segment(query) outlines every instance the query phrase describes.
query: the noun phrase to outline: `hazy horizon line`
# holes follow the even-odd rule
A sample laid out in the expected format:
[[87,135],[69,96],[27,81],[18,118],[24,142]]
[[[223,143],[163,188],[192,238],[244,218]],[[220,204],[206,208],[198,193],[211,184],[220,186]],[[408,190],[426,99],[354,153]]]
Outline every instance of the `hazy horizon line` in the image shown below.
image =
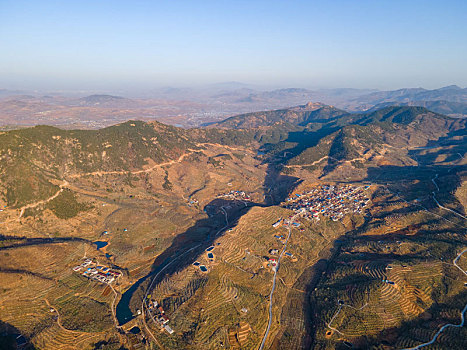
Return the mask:
[[195,92],[202,92],[210,89],[219,91],[226,90],[234,91],[244,89],[250,89],[255,92],[263,92],[292,89],[302,89],[311,92],[315,92],[331,90],[352,90],[381,92],[386,91],[394,91],[406,89],[415,89],[436,90],[451,87],[457,87],[464,90],[467,87],[454,83],[445,85],[445,84],[434,86],[424,86],[422,83],[415,86],[400,86],[391,88],[375,87],[367,87],[341,86],[337,85],[331,86],[320,86],[287,84],[281,85],[263,85],[238,81],[220,81],[206,84],[185,84],[163,85],[149,87],[131,88],[127,89],[117,88],[54,88],[12,87],[8,86],[4,87],[0,87],[0,92],[9,92],[13,95],[20,94],[68,94],[75,95],[84,94],[123,95],[127,94],[132,95],[169,92],[168,90],[181,90],[186,89]]

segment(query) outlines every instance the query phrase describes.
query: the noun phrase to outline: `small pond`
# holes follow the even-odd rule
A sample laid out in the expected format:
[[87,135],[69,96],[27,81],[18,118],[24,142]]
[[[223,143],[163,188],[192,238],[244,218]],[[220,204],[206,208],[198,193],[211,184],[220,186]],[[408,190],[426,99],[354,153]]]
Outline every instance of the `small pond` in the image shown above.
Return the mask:
[[129,332],[133,334],[139,334],[141,331],[139,327],[135,326],[132,328],[131,328]]
[[95,241],[92,243],[96,245],[98,250],[108,245],[108,242],[102,241]]

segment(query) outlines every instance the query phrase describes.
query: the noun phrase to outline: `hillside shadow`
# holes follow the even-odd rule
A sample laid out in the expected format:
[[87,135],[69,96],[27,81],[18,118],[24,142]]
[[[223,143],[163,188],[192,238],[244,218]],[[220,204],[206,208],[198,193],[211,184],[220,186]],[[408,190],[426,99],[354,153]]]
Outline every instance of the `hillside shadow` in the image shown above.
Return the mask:
[[276,205],[284,201],[292,190],[300,184],[303,180],[291,175],[287,175],[285,166],[290,160],[298,155],[308,148],[316,146],[321,138],[326,136],[338,129],[336,128],[327,128],[315,132],[309,131],[295,131],[289,132],[287,138],[281,143],[293,143],[297,145],[278,151],[270,148],[273,144],[266,144],[259,150],[266,151],[266,156],[262,164],[267,164],[267,169],[265,178],[263,183],[265,200],[265,205]]
[[[176,236],[169,247],[156,257],[151,268],[151,272],[134,283],[122,296],[116,308],[117,318],[120,324],[124,324],[134,318],[147,289],[155,276],[157,276],[156,284],[165,277],[183,269],[190,265],[196,257],[212,244],[214,240],[225,232],[228,228],[236,226],[239,219],[249,211],[251,207],[256,206],[265,207],[279,204],[284,201],[292,189],[302,181],[296,177],[281,174],[282,167],[276,163],[269,162],[263,184],[264,192],[264,202],[260,203],[239,201],[216,198],[207,204],[204,209],[208,217],[199,220],[184,232]],[[226,226],[226,219],[224,209],[227,213],[228,223]],[[183,259],[177,258],[183,254]],[[163,269],[164,273],[157,275]]]
[[[321,129],[317,131],[304,130],[298,131],[290,131],[288,134],[286,139],[277,143],[267,143],[260,148],[260,151],[264,151],[267,155],[266,159],[266,163],[270,164],[283,165],[288,163],[293,158],[297,156],[308,148],[316,146],[322,138],[327,136],[338,130],[341,127],[333,126]],[[287,143],[297,144],[296,145],[279,151],[274,149],[278,144],[284,144]]]
[[[192,226],[182,233],[177,235],[173,240],[170,246],[157,256],[152,264],[151,271],[132,285],[122,296],[116,308],[117,318],[120,324],[124,324],[134,318],[136,311],[140,306],[146,291],[156,275],[157,279],[153,281],[153,286],[159,282],[165,277],[183,269],[192,264],[197,256],[198,256],[229,228],[235,226],[240,218],[244,215],[254,206],[265,206],[261,203],[250,203],[246,205],[242,201],[219,199],[215,199],[204,207],[207,217],[199,220]],[[222,209],[223,207],[228,217],[228,224],[226,224],[225,212]],[[165,273],[158,274],[162,269]]]
[[13,274],[22,274],[29,275],[42,279],[50,281],[55,281],[54,279],[46,276],[42,274],[23,269],[6,269],[2,267],[0,267],[0,273]]
[[[409,150],[408,155],[419,162],[419,164],[426,165],[432,164],[440,157],[444,156],[442,162],[450,162],[457,163],[463,158],[467,151],[467,143],[465,139],[465,135],[462,135],[462,139],[452,139],[452,137],[460,135],[452,135],[440,139],[437,141],[430,142],[424,147]],[[432,153],[430,150],[438,149]]]
[[287,295],[287,300],[280,316],[280,322],[283,327],[283,332],[280,332],[274,339],[271,349],[278,350],[286,348],[289,349],[309,349],[313,340],[314,327],[313,325],[312,306],[309,299],[314,289],[317,285],[322,274],[327,269],[328,260],[324,259],[320,259],[314,264],[303,271]]
[[21,333],[17,328],[8,323],[4,322],[0,320],[0,350],[15,350],[19,349],[26,350],[34,350],[35,348],[30,342],[29,338]]
[[[415,180],[422,181],[430,181],[437,173],[439,177],[447,175],[454,175],[457,173],[462,173],[467,171],[467,164],[465,165],[436,165],[414,166],[400,166],[388,165],[376,167],[369,167],[367,170],[367,176],[361,181],[365,181],[377,183],[388,184],[397,183],[403,181],[411,181]],[[451,187],[457,187],[460,183],[460,179],[457,179],[455,183]]]
[[312,301],[312,294],[322,279],[328,272],[337,256],[341,253],[341,249],[349,238],[344,234],[335,239],[332,246],[329,250],[327,256],[321,258],[315,263],[304,270],[288,293],[286,304],[281,313],[281,324],[284,325],[283,332],[276,335],[271,349],[278,350],[286,348],[289,349],[311,349],[315,337],[316,327],[320,315],[316,312],[316,308]]
[[[428,202],[435,187],[431,180],[438,174],[437,183],[441,190],[440,195],[444,193],[451,203],[457,199],[452,195],[453,191],[462,184],[461,173],[465,173],[467,166],[463,165],[432,165],[430,166],[416,166],[410,167],[388,166],[369,168],[368,175],[363,181],[377,183],[387,186],[405,200],[412,201],[411,205],[417,206],[420,201],[413,201],[420,196],[425,196]],[[387,251],[361,253],[357,252],[351,253],[342,248],[341,251],[345,251],[346,256],[353,256],[357,259],[362,259],[374,262],[378,261],[385,262],[398,261],[410,263],[421,263],[435,259],[437,261],[452,255],[452,244],[466,244],[462,237],[465,231],[461,227],[453,226],[448,230],[435,228],[435,224],[443,219],[433,217],[433,220],[423,221],[424,228],[418,228],[415,234],[407,235],[401,232],[379,235],[371,235],[359,236],[359,230],[355,231],[356,236],[352,237],[352,243],[358,244],[360,240],[375,245],[381,243],[383,248],[386,243],[400,241],[416,243],[420,241],[424,244],[430,242],[436,244],[423,252],[416,252],[405,254],[394,253]],[[367,347],[358,347],[354,344],[354,348],[367,349],[374,345],[382,345],[393,346],[395,342],[388,342],[382,343],[381,340],[386,336],[409,331],[416,326],[426,324],[426,316],[422,316],[412,321],[404,323],[398,328],[387,329],[374,338],[370,344],[367,337],[356,343],[366,343]],[[320,324],[321,313],[313,311],[313,305],[311,305],[311,314],[309,324]],[[459,234],[458,239],[445,236],[446,232]],[[311,333],[310,338],[314,338],[316,330],[311,326],[307,326]],[[404,209],[393,213],[409,213],[413,211]],[[433,305],[427,311],[431,314],[438,306]],[[463,291],[461,295],[464,301],[467,297],[467,291]],[[407,186],[405,191],[400,191],[403,182]],[[341,343],[334,345],[338,348],[347,346]],[[304,310],[310,310],[310,305],[304,305]],[[332,268],[332,259],[329,259],[329,268]],[[447,304],[454,302],[456,298],[452,298]],[[459,305],[459,314],[464,305]],[[449,347],[453,349],[460,349],[464,347]],[[433,200],[432,206],[437,207]],[[419,344],[427,340],[420,340]],[[437,246],[437,242],[443,244]]]
[[[388,346],[395,347],[402,334],[406,338],[410,339],[414,342],[409,347],[418,345],[430,341],[435,333],[444,325],[449,323],[458,324],[461,322],[461,313],[463,309],[467,304],[467,289],[454,296],[449,298],[439,303],[435,302],[419,316],[409,321],[402,322],[400,326],[384,330],[371,339],[369,346],[382,344]],[[445,349],[458,350],[465,349],[465,338],[462,337],[462,331],[458,331],[457,335],[452,333],[452,329],[460,329],[450,327],[439,336],[434,344],[443,344]],[[449,310],[448,314],[452,314],[451,310],[456,309],[455,315],[455,319],[444,319],[442,310]]]
[[266,206],[270,206],[277,205],[284,201],[288,196],[291,191],[295,188],[303,181],[297,177],[286,175],[282,173],[283,166],[276,164],[269,164],[266,173],[265,179],[263,183],[264,193],[264,202]]
[[[0,251],[22,247],[31,246],[51,244],[57,244],[71,242],[82,242],[91,244],[92,242],[86,239],[81,238],[77,237],[60,237],[42,238],[38,237],[34,238],[30,238],[22,236],[8,236],[0,235],[0,241],[2,244],[0,247]],[[17,243],[13,242],[9,244],[7,243],[13,240],[21,241]]]
[[[444,165],[420,166],[401,167],[399,166],[390,166],[372,167],[367,169],[367,177],[362,181],[367,181],[387,186],[388,189],[411,205],[416,206],[421,210],[425,208],[430,209],[436,209],[438,206],[431,194],[435,193],[438,200],[444,205],[454,205],[462,212],[462,205],[454,195],[455,190],[462,184],[462,177],[467,171],[467,164],[450,166]],[[461,220],[453,214],[446,211],[445,215],[450,216],[449,220]],[[405,187],[410,185],[411,189],[409,190]],[[435,178],[436,187],[432,180]]]
[[[418,327],[427,329],[429,324],[427,321],[426,314],[433,315],[440,314],[441,308],[445,308],[444,315],[452,315],[451,311],[454,306],[457,309],[459,314],[466,304],[467,300],[467,290],[461,290],[455,297],[451,297],[439,304],[435,303],[425,310],[425,313],[410,321],[403,322],[400,327],[395,327],[386,329],[375,336],[363,336],[347,339],[353,344],[352,348],[357,349],[373,349],[373,346],[381,345],[394,346],[396,341],[403,335],[407,336],[413,329]],[[334,242],[335,252],[330,259],[324,261],[325,267],[316,277],[315,283],[310,283],[308,293],[309,299],[309,305],[304,305],[304,310],[310,310],[310,315],[306,322],[307,330],[310,332],[303,338],[301,347],[292,347],[295,349],[313,348],[315,338],[317,329],[323,327],[324,323],[320,309],[320,302],[315,301],[311,298],[314,288],[320,283],[320,279],[333,272],[340,262],[336,260],[342,260],[340,253],[349,253],[345,251],[346,244],[353,244],[353,239],[343,236]],[[401,255],[395,254],[373,253],[366,253],[363,255],[354,252],[355,258],[350,260],[364,260],[374,264],[380,262],[386,265],[396,261],[399,263],[415,264],[433,260],[433,256],[428,257],[417,254],[407,254]],[[354,279],[350,274],[332,285],[346,287],[347,285],[361,282]],[[439,288],[452,290],[450,286],[452,278],[448,277]],[[458,344],[454,347],[446,347],[446,349],[465,349]],[[433,291],[432,295],[435,299],[440,297],[439,292]],[[432,317],[431,322],[439,322],[440,317]],[[337,350],[342,345],[345,338],[339,343],[335,344]],[[374,241],[382,238],[381,236],[369,237]],[[422,343],[430,339],[418,339],[416,343]],[[373,276],[364,276],[370,280],[378,279]],[[342,245],[336,245],[337,241],[342,241]],[[417,239],[424,239],[421,233]],[[460,316],[453,323],[459,323]],[[387,341],[388,337],[393,339],[393,341]],[[393,347],[388,347],[388,349],[396,349]],[[431,328],[437,328],[431,324]],[[432,330],[427,334],[433,334]],[[410,238],[416,240],[412,235]],[[450,321],[443,322],[444,325]],[[344,261],[348,261],[348,256]],[[439,257],[434,260],[438,261]]]
[[[314,290],[328,269],[332,269],[337,255],[345,249],[343,243],[348,239],[345,235],[350,235],[353,240],[358,240],[360,229],[368,228],[370,221],[366,216],[364,225],[335,240],[330,258],[321,260],[303,272],[290,291],[284,308],[281,314],[281,323],[284,327],[274,340],[272,349],[282,349],[285,343],[288,349],[307,349],[313,346],[316,331],[315,326],[319,324],[321,315],[314,307],[311,297]],[[465,166],[433,166],[409,167],[386,166],[377,168],[370,168],[368,176],[361,181],[366,183],[375,181],[375,177],[381,184],[399,186],[402,180],[417,183],[421,178],[422,182],[420,191],[431,195],[432,188],[427,185],[432,185],[431,179],[438,174],[439,178],[438,187],[451,193],[461,184],[461,179],[455,174],[467,170]],[[430,229],[430,231],[420,230],[414,235],[409,236],[402,234],[364,236],[363,240],[375,243],[402,240],[402,239],[416,242],[429,240],[434,242],[453,243],[457,240],[440,237],[438,233],[445,233]],[[403,254],[388,252],[366,252],[365,254],[355,253],[357,259],[362,259],[373,261],[389,262],[395,260],[407,262],[423,262],[431,258],[417,253]],[[391,214],[407,214],[418,210],[414,208],[404,208]],[[401,193],[401,197],[409,200],[413,199],[410,193]],[[343,343],[335,346],[347,348]],[[454,229],[450,231],[461,233],[461,230]],[[302,310],[297,310],[297,305],[301,305]],[[294,292],[295,288],[302,292]],[[431,225],[429,220],[427,226]],[[437,222],[434,218],[433,223]]]

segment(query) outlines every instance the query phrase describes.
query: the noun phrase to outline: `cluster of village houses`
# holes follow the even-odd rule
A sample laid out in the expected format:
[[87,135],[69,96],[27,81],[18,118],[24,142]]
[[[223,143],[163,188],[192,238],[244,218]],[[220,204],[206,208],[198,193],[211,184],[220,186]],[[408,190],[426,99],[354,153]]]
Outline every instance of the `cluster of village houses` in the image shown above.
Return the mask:
[[172,328],[167,324],[170,320],[168,316],[166,315],[164,310],[162,306],[158,304],[159,303],[155,300],[149,300],[147,304],[150,316],[158,323],[160,327],[164,329],[170,334],[174,332]]
[[[292,197],[288,198],[285,207],[292,210],[301,217],[318,221],[320,220],[320,215],[328,217],[334,221],[337,221],[342,218],[348,213],[361,213],[370,200],[365,193],[371,186],[331,185],[324,185],[300,194],[296,194]],[[291,226],[298,228],[302,225],[294,220],[292,215],[287,218],[280,218],[271,225],[275,228],[282,226]],[[268,258],[268,265],[274,272],[277,268],[277,260],[274,258]],[[274,234],[275,238],[284,245],[287,237],[283,234]],[[294,260],[296,260],[292,253],[286,252],[283,254]],[[278,249],[272,249],[268,252],[273,255],[278,255]]]
[[293,210],[297,214],[308,219],[319,220],[321,215],[328,217],[334,221],[337,221],[349,213],[361,213],[370,200],[365,193],[370,186],[336,185],[323,185],[308,192],[304,192],[300,194],[295,194],[294,197],[288,198],[286,208]]
[[188,206],[192,206],[197,204],[199,203],[197,199],[193,198],[190,196],[188,199]]
[[[159,326],[170,334],[171,334],[175,331],[168,325],[170,318],[166,314],[162,306],[155,300],[148,296],[147,306],[149,311],[150,315]],[[214,261],[214,256],[212,252],[215,247],[213,245],[205,249],[209,261]],[[206,266],[197,261],[195,261],[192,265],[198,268],[203,272],[207,272],[208,270]],[[221,245],[218,242],[217,245]]]
[[[272,257],[273,258],[268,258],[267,265],[275,272],[277,269],[278,261],[276,258]],[[285,250],[284,255],[288,257],[293,261],[297,261],[296,257],[290,252],[286,251]],[[269,252],[269,254],[278,256],[280,254],[279,249],[270,249]]]
[[120,277],[123,274],[119,271],[113,270],[108,267],[103,265],[99,265],[91,259],[87,257],[83,263],[73,268],[73,271],[77,272],[81,272],[83,269],[82,275],[86,277],[103,283],[110,284]]
[[231,190],[230,192],[218,195],[217,198],[226,198],[234,200],[251,200],[251,196],[243,191],[235,190]]

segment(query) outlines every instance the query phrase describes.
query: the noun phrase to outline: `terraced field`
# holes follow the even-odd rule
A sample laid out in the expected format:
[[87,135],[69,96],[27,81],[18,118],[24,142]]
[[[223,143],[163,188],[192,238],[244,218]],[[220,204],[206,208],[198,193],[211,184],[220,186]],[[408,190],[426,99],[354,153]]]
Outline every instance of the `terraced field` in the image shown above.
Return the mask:
[[85,348],[101,339],[105,338],[105,332],[97,333],[91,333],[71,331],[59,326],[58,324],[55,324],[48,328],[47,328],[35,336],[34,342],[38,348],[45,349],[62,349],[64,350],[80,348]]
[[[126,170],[101,169],[87,173],[68,169],[63,176],[67,177],[66,187],[78,203],[87,209],[68,219],[59,218],[50,208],[40,202],[24,212],[19,220],[19,208],[8,207],[0,213],[3,232],[0,247],[0,273],[8,277],[1,278],[0,293],[0,320],[16,328],[39,348],[73,347],[88,348],[99,341],[118,336],[113,324],[111,309],[115,293],[101,284],[89,281],[71,270],[85,255],[109,266],[113,264],[124,273],[115,286],[117,296],[152,270],[155,257],[176,245],[182,246],[188,240],[204,240],[212,227],[216,227],[216,217],[211,221],[204,209],[218,194],[238,189],[250,192],[252,200],[262,200],[262,186],[267,166],[255,158],[257,152],[241,147],[227,147],[217,144],[204,144],[196,151],[172,150],[176,156],[160,164],[149,158],[133,164]],[[211,262],[204,253],[202,262],[211,271],[221,265],[228,272],[215,284],[206,284],[206,276],[193,267],[170,285],[157,289],[157,294],[167,294],[162,301],[170,315],[184,312],[188,299],[199,297],[193,295],[206,289],[213,298],[207,310],[194,315],[211,318],[226,309],[241,314],[242,303],[254,310],[262,298],[237,281],[253,275],[248,270],[258,264],[258,258],[249,259],[243,267],[242,255],[232,266],[222,260],[217,249]],[[210,330],[203,327],[199,337],[201,344],[211,344],[214,338],[227,345],[227,333],[224,328]],[[105,250],[97,251],[92,241],[103,240],[109,243]],[[245,203],[226,203],[232,211],[245,207]],[[71,207],[57,202],[66,211]],[[195,225],[200,222],[206,222],[198,229]],[[58,326],[58,313],[63,327]],[[47,302],[57,311],[51,312]],[[195,204],[190,204],[190,199],[196,200]],[[29,310],[25,315],[21,310]],[[135,344],[141,344],[140,338]]]
[[[264,146],[266,154],[261,156],[252,148],[188,142],[187,131],[181,130],[165,140],[148,138],[141,134],[122,145],[128,159],[96,139],[89,156],[100,161],[89,166],[80,157],[75,164],[57,164],[40,175],[48,177],[56,187],[60,179],[68,195],[27,200],[28,206],[8,207],[0,216],[4,228],[0,249],[0,320],[14,327],[37,347],[43,349],[92,349],[96,343],[118,338],[114,347],[146,348],[191,349],[257,349],[264,337],[265,348],[274,350],[307,348],[332,349],[353,346],[357,348],[411,347],[430,340],[443,325],[460,323],[460,312],[467,301],[464,277],[452,262],[459,250],[466,248],[462,168],[451,169],[443,155],[431,154],[440,167],[425,167],[407,155],[407,144],[402,145],[393,163],[388,163],[381,154],[364,153],[364,157],[343,157],[341,164],[330,162],[315,169],[286,168],[302,179],[280,173],[287,160],[286,142]],[[297,191],[318,185],[327,178],[348,182],[358,176],[365,186],[372,180],[370,205],[335,222],[323,217],[318,223],[303,219],[289,231],[285,226],[272,227],[279,218],[289,218],[292,212],[272,203],[293,194],[292,188],[298,184]],[[122,271],[122,276],[113,288],[87,279],[71,270],[85,256]],[[163,307],[174,333],[162,330],[149,317],[141,303],[150,295]],[[451,328],[442,333],[433,348],[458,349],[461,340],[466,338],[465,329]],[[113,315],[115,303],[127,307],[131,324],[141,328],[141,334],[124,334],[126,327],[116,328]],[[123,134],[113,134],[114,144],[141,127],[152,135],[152,125],[123,124]],[[217,196],[232,191],[246,191],[252,201],[230,200]],[[225,142],[236,143],[240,133],[209,129]],[[183,144],[165,148],[167,153],[154,155],[156,142],[164,141],[166,146],[180,139]],[[338,137],[334,153],[354,151],[350,143],[341,144]],[[290,238],[276,274],[273,269],[289,233]],[[60,131],[38,128],[45,132],[43,147]],[[268,136],[258,129],[258,135],[246,135],[241,141],[250,142]],[[356,160],[378,162],[378,167],[357,166]],[[93,243],[102,240],[108,242],[107,248],[98,251]],[[51,154],[43,154],[33,167],[42,166]],[[381,121],[371,131],[380,131],[389,126]],[[118,297],[126,290],[130,298],[118,303]],[[210,259],[203,245],[213,246]],[[467,266],[466,257],[461,257],[458,266]],[[206,270],[192,265],[197,260]],[[299,139],[296,147],[308,146]],[[99,168],[101,159],[107,165]],[[285,140],[280,132],[275,137]]]
[[[286,217],[292,213],[280,207],[252,207],[233,228],[228,230],[211,244],[215,247],[211,251],[217,258],[210,262],[205,251],[194,260],[207,266],[208,271],[205,275],[192,265],[160,282],[152,294],[163,300],[185,295],[184,302],[171,310],[171,324],[175,330],[176,337],[169,337],[164,333],[160,335],[161,342],[167,345],[183,347],[187,336],[191,336],[195,347],[218,348],[227,341],[231,348],[254,349],[258,347],[268,322],[267,316],[268,298],[272,281],[273,272],[267,263],[271,249],[282,249],[283,240],[274,236],[287,234],[285,227],[275,228],[271,225],[280,217]],[[285,331],[281,326],[283,318],[297,323],[298,340],[306,333],[306,317],[300,315],[302,308],[299,303],[295,304],[292,312],[284,315],[281,311],[288,299],[288,295],[297,291],[292,286],[305,268],[314,264],[320,257],[321,251],[329,251],[335,238],[346,230],[344,224],[325,221],[319,226],[304,222],[303,229],[294,228],[288,251],[292,253],[294,258],[284,257],[279,272],[277,290],[274,298],[272,335],[268,342],[273,343],[275,336]],[[186,287],[178,283],[181,275],[184,280],[204,277],[208,280],[191,296]],[[178,285],[175,291],[168,287]],[[180,334],[184,334],[184,339],[180,338]]]
[[[329,286],[342,286],[335,290],[338,294],[330,296],[329,301],[334,300],[336,306],[332,308],[329,303],[328,309],[335,309],[334,318],[328,316],[332,323],[327,323],[327,327],[331,329],[331,336],[337,340],[341,339],[358,343],[360,337],[376,336],[386,329],[400,326],[404,322],[422,317],[432,317],[425,312],[433,305],[432,293],[434,289],[439,288],[442,284],[442,263],[424,263],[406,267],[399,265],[392,265],[390,269],[383,269],[373,262],[354,261],[353,268],[360,272],[362,276],[370,279],[363,279],[360,284],[354,275],[355,282],[351,285],[340,285],[339,279]],[[337,300],[341,300],[344,306],[339,307]],[[427,334],[426,330],[418,330],[418,332]]]
[[[448,323],[458,324],[460,313],[467,301],[462,273],[450,262],[466,244],[461,237],[462,227],[455,221],[447,220],[436,212],[421,208],[420,201],[394,201],[392,195],[386,191],[381,191],[386,200],[375,200],[370,219],[362,228],[355,231],[353,239],[343,242],[332,264],[321,280],[317,290],[313,292],[312,303],[317,310],[314,317],[317,323],[314,344],[317,348],[330,349],[348,342],[359,348],[377,348],[383,343],[396,349],[410,348],[430,340],[441,326]],[[454,329],[441,333],[442,337],[426,349],[462,349],[459,338],[452,337],[466,332],[462,329]]]
[[31,340],[38,347],[42,349],[74,349],[78,346],[85,348],[101,339],[105,339],[107,332],[85,331],[76,331],[68,329],[64,326],[62,313],[69,307],[70,300],[78,298],[76,292],[79,289],[81,296],[105,303],[111,300],[102,296],[102,288],[97,283],[80,280],[73,276],[64,279],[57,282],[31,275],[19,275],[11,273],[0,273],[2,280],[9,283],[10,288],[3,293],[0,302],[0,316],[3,321],[15,327]]

